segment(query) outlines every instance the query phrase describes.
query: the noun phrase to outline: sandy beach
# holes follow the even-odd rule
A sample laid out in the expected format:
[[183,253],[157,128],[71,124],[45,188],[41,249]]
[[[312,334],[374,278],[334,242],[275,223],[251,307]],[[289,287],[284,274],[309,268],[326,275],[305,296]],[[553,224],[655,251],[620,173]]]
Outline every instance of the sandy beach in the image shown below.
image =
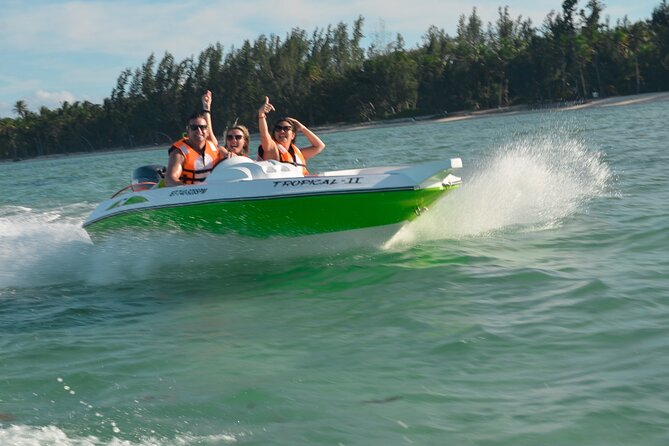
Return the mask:
[[655,93],[646,93],[637,95],[621,96],[597,99],[593,99],[580,103],[556,103],[544,107],[540,107],[529,105],[521,105],[484,110],[473,112],[457,112],[442,118],[436,120],[442,122],[452,121],[493,115],[502,113],[506,114],[513,113],[527,113],[537,111],[545,111],[546,109],[567,110],[572,110],[586,108],[606,107],[619,106],[665,101],[669,101],[669,92],[659,92]]
[[519,105],[474,111],[462,111],[448,112],[443,116],[432,115],[411,117],[352,124],[343,123],[311,127],[318,133],[325,133],[343,130],[349,131],[380,127],[403,125],[408,125],[423,122],[447,122],[472,119],[502,115],[529,113],[552,109],[560,111],[565,110],[572,110],[584,108],[620,106],[663,101],[669,101],[669,92],[656,92],[633,95],[594,99],[583,102],[568,102],[547,104],[542,106],[532,105]]

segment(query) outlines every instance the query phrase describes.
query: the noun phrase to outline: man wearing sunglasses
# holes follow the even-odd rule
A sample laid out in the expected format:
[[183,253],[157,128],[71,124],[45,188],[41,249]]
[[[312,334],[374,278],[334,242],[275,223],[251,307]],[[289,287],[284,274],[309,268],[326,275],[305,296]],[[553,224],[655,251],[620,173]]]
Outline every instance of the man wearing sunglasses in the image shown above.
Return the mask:
[[186,130],[186,136],[173,144],[169,150],[169,159],[166,174],[166,186],[175,186],[189,184],[196,184],[204,181],[219,161],[223,160],[228,156],[228,152],[225,148],[218,146],[209,139],[209,128],[205,111],[190,116]]

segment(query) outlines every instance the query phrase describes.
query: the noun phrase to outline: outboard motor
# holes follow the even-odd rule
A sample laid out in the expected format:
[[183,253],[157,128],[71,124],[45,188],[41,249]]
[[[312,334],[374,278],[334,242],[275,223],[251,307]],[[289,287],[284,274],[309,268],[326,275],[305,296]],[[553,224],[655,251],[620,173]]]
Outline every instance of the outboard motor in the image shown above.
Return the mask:
[[166,167],[159,165],[146,165],[135,169],[132,174],[132,184],[145,183],[145,182],[158,183],[165,178]]

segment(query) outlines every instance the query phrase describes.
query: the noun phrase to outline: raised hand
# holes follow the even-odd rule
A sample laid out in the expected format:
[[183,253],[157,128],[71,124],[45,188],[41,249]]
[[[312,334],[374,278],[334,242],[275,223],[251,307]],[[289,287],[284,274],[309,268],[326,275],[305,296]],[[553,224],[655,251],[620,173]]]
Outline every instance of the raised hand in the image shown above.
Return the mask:
[[211,91],[207,90],[202,96],[201,100],[202,102],[202,109],[206,111],[210,111],[211,109],[211,105],[213,100]]
[[265,101],[261,106],[258,111],[258,117],[263,119],[266,115],[268,113],[275,110],[274,106],[270,103],[269,98],[268,96],[265,96]]
[[301,122],[294,118],[290,117],[288,117],[287,120],[295,127],[296,131],[302,131],[304,127],[304,126]]

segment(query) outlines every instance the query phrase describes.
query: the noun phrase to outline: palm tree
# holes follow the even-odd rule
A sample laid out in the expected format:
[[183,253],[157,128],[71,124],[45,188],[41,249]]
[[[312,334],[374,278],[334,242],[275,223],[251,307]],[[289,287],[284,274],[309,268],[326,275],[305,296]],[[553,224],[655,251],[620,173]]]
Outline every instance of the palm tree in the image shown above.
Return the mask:
[[13,110],[20,118],[25,118],[29,113],[28,107],[24,100],[20,100],[15,103]]

